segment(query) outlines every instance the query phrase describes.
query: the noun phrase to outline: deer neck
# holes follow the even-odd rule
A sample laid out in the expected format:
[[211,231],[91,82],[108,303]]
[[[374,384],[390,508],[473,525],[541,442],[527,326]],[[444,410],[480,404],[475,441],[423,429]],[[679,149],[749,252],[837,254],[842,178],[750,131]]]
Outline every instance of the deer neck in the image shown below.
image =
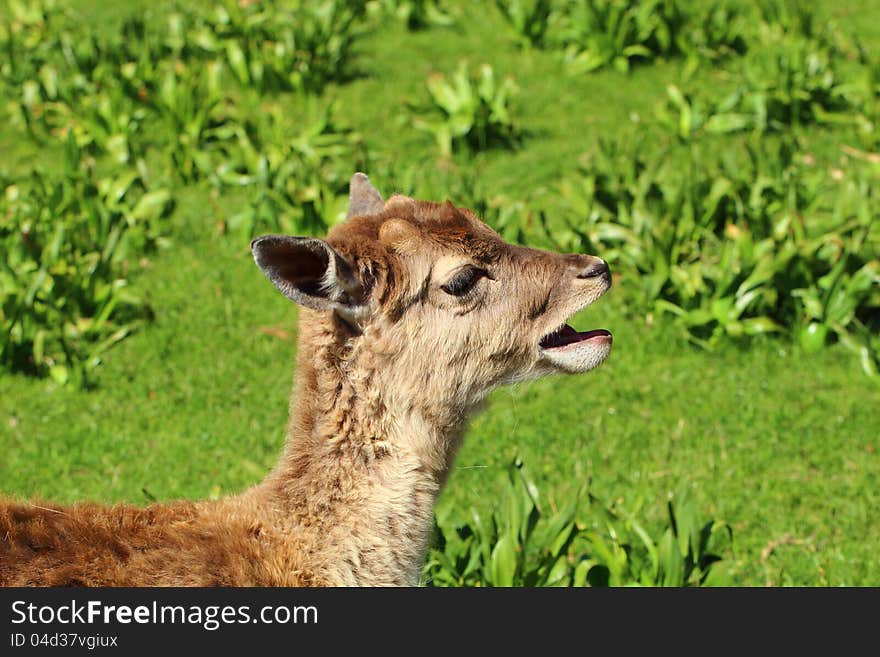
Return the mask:
[[353,349],[340,339],[339,327],[305,320],[301,322],[297,373],[284,453],[277,468],[264,482],[280,499],[279,506],[285,508],[285,521],[296,534],[314,542],[314,554],[326,555],[327,563],[315,563],[316,577],[327,576],[335,585],[416,585],[433,526],[433,510],[461,440],[468,409],[464,405],[417,385],[410,368],[394,361],[394,353],[384,348],[381,340],[365,335]]

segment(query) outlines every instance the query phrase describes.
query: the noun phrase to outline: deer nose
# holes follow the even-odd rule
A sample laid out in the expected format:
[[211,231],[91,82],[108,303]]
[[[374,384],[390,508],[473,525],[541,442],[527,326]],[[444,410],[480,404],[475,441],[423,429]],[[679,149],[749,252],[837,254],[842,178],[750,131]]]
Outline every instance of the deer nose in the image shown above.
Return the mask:
[[607,262],[599,258],[593,258],[591,263],[582,269],[577,276],[577,278],[586,279],[609,275],[610,270]]

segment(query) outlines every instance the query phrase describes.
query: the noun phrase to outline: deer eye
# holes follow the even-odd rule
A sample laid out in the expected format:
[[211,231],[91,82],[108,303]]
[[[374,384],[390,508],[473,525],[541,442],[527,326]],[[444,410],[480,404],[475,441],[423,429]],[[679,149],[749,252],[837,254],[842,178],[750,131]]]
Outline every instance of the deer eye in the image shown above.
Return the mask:
[[489,276],[486,270],[475,267],[467,267],[455,274],[455,276],[446,283],[440,286],[443,291],[450,295],[460,297],[467,294],[481,278]]

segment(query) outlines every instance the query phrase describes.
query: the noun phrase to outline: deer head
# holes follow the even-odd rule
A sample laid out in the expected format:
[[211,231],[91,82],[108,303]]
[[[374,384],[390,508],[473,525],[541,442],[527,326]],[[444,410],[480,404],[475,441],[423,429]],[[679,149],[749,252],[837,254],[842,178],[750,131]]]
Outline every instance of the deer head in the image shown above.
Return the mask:
[[404,394],[465,407],[479,401],[496,385],[535,378],[552,372],[579,373],[595,368],[608,357],[612,343],[611,333],[603,329],[578,332],[566,324],[567,318],[599,298],[612,284],[607,262],[592,255],[560,254],[509,244],[467,209],[394,195],[386,203],[361,172],[352,177],[349,217],[330,231],[326,239],[270,235],[257,238],[251,244],[256,264],[288,299],[316,312],[311,321],[321,322],[338,336],[338,355],[372,352],[374,361],[394,371],[396,384]]

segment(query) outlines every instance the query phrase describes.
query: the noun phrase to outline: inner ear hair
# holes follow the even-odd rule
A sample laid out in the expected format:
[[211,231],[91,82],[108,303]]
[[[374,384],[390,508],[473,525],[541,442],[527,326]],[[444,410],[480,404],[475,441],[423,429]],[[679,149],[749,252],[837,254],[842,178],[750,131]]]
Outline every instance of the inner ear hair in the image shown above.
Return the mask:
[[299,304],[317,310],[336,310],[356,307],[362,303],[363,289],[351,264],[322,239],[279,235],[268,235],[253,240],[251,246],[256,263],[267,277],[286,297]]

